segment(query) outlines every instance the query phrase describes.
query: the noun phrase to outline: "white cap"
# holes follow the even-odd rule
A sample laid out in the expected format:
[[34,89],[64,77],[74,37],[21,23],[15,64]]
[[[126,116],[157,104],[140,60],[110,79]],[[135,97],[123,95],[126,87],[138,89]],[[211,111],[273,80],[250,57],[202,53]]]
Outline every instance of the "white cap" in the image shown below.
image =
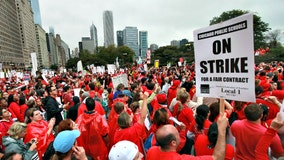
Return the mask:
[[109,160],[133,160],[139,151],[138,150],[138,146],[132,142],[125,140],[117,142],[115,145],[113,145],[109,153]]

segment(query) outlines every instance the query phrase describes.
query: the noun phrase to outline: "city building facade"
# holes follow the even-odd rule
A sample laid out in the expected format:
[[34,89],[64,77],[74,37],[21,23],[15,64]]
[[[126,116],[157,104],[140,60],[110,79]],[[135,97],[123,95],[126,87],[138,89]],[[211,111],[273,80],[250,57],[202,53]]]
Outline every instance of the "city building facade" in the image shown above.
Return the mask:
[[110,45],[114,45],[114,31],[113,20],[113,16],[112,11],[104,11],[103,14],[103,21],[104,37],[104,45],[106,48]]
[[46,34],[45,30],[38,24],[35,24],[36,37],[37,43],[37,49],[38,49],[36,53],[37,53],[37,58],[38,66],[41,68],[49,68],[50,66],[49,55],[47,47]]
[[125,27],[125,29],[123,31],[123,41],[125,46],[127,46],[135,52],[135,57],[133,58],[137,59],[139,57],[139,53],[138,36],[138,31],[137,27]]
[[96,50],[98,46],[98,41],[97,30],[96,26],[92,23],[91,27],[90,28],[90,32],[91,40],[93,40],[94,44],[94,49]]
[[146,56],[148,55],[146,55],[148,47],[148,32],[146,31],[139,31],[139,43],[140,51],[140,55],[142,59],[146,59]]

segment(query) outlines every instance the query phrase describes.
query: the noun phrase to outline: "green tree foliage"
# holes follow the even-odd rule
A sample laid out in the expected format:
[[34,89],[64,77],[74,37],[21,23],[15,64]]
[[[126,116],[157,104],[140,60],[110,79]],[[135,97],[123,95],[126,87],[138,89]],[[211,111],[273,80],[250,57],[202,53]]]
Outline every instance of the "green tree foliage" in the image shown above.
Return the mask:
[[261,62],[269,63],[273,61],[280,61],[284,59],[284,48],[279,42],[278,45],[275,47],[269,49],[271,50],[267,53],[261,56],[255,56],[255,63],[257,63],[257,64]]
[[176,63],[179,58],[183,56],[182,51],[181,51],[175,46],[163,46],[165,47],[161,47],[153,52],[152,54],[154,55],[152,61],[152,63],[153,65],[155,60],[159,60],[159,64],[160,66],[164,66],[168,64],[166,63],[170,63],[172,64]]
[[134,53],[129,47],[123,46],[117,48],[113,45],[110,46],[106,48],[104,47],[98,47],[97,50],[97,54],[91,54],[86,50],[83,51],[79,53],[79,58],[77,57],[69,59],[66,64],[66,68],[73,68],[77,66],[77,62],[80,60],[82,61],[83,67],[86,67],[88,65],[94,64],[96,66],[101,66],[101,65],[105,66],[108,64],[114,64],[115,60],[116,62],[116,57],[118,57],[120,65],[123,66],[129,65],[129,66],[133,63],[133,59]]
[[269,47],[271,48],[276,47],[280,44],[281,45],[279,42],[281,37],[281,30],[277,29],[272,31],[271,31],[266,34],[266,37],[265,37]]
[[[269,31],[270,29],[268,26],[269,24],[262,21],[260,17],[254,14],[253,18],[253,22],[254,40],[254,46],[255,50],[262,47],[263,48],[267,47],[266,46],[265,37],[265,32]],[[210,25],[216,24],[222,22],[239,16],[244,14],[249,13],[249,11],[237,10],[233,10],[231,11],[223,12],[220,16],[216,17],[213,17],[212,21],[211,19],[210,21]]]

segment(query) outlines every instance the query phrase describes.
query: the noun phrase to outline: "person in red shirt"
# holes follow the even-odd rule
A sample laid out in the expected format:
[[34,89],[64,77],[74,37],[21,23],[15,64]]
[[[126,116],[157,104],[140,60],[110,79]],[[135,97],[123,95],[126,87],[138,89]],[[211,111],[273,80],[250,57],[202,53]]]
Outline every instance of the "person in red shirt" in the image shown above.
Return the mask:
[[37,138],[37,143],[38,141],[37,148],[38,154],[41,160],[48,146],[54,139],[55,138],[52,132],[53,128],[55,124],[55,118],[51,118],[49,122],[46,122],[43,118],[39,110],[35,108],[31,108],[27,110],[26,116],[28,117],[27,124],[26,136],[24,138],[24,142],[26,143],[30,141],[34,138]]
[[78,137],[77,142],[79,146],[83,146],[86,152],[86,154],[94,159],[107,160],[108,151],[109,143],[109,127],[106,120],[95,110],[95,100],[91,98],[87,98],[86,101],[87,112],[85,112],[78,117],[76,121],[76,122],[81,133],[82,134]]
[[[241,120],[237,120],[232,123],[231,128],[232,135],[235,137],[236,143],[236,149],[235,158],[238,159],[244,160],[251,159],[256,159],[255,151],[256,147],[257,144],[259,140],[265,132],[266,128],[261,125],[261,120],[263,112],[262,108],[257,104],[253,103],[247,106],[244,111],[247,119]],[[279,137],[277,134],[273,139],[270,146],[274,157],[278,158],[279,156],[283,155],[284,151]]]
[[116,143],[122,140],[128,140],[134,143],[138,146],[139,150],[139,152],[144,153],[143,146],[143,144],[142,144],[145,133],[145,126],[144,122],[147,116],[148,109],[147,108],[147,100],[148,96],[147,94],[143,94],[143,99],[141,111],[140,116],[140,118],[136,124],[135,122],[132,126],[132,118],[128,113],[124,112],[121,113],[118,118],[118,124],[120,128],[115,132],[114,139],[114,143]]
[[7,136],[8,136],[7,131],[8,133],[8,130],[10,127],[14,122],[11,117],[10,113],[6,108],[0,107],[0,143],[2,150],[4,150],[4,146],[2,144],[2,137]]
[[123,112],[124,110],[124,104],[121,102],[117,102],[114,106],[113,110],[115,111],[111,118],[108,119],[108,125],[112,127],[109,128],[109,144],[110,144],[109,148],[111,148],[112,147],[114,143],[113,141],[116,130],[120,128],[119,127],[117,120],[118,122],[118,118],[119,114]]
[[170,125],[165,125],[160,128],[156,133],[156,139],[159,146],[154,146],[150,148],[147,154],[147,160],[213,160],[219,160],[224,159],[225,155],[225,149],[226,139],[225,141],[226,133],[226,129],[228,122],[228,120],[224,114],[220,113],[221,115],[218,120],[217,122],[218,126],[218,136],[216,146],[212,156],[199,156],[195,157],[191,155],[182,155],[178,154],[176,150],[180,142],[180,139],[178,131],[174,126]]
[[268,153],[268,149],[272,142],[274,138],[277,134],[278,133],[277,131],[284,126],[284,122],[282,118],[282,114],[279,112],[278,111],[276,118],[273,119],[271,124],[269,128],[268,127],[266,131],[259,140],[256,147],[255,151],[256,159],[259,160],[266,160],[270,159],[267,153]]
[[177,88],[180,87],[180,81],[178,80],[174,80],[172,85],[168,90],[168,99],[167,103],[168,101],[168,106],[170,106],[172,99],[174,99],[176,96],[177,92]]
[[21,117],[19,102],[19,97],[17,93],[13,94],[10,94],[8,98],[8,109],[9,111],[12,115],[13,120],[16,121],[22,118]]
[[[208,135],[199,135],[196,140],[194,145],[196,156],[208,155],[212,155],[214,151],[215,146],[217,141],[218,131],[218,127],[216,122],[215,122],[209,126]],[[225,160],[232,160],[234,157],[234,147],[230,144],[226,144],[226,149]]]

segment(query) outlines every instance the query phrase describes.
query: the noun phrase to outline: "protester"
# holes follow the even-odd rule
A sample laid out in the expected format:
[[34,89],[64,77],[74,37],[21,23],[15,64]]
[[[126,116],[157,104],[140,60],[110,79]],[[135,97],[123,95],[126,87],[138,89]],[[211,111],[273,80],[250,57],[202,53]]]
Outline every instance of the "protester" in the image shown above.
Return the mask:
[[86,103],[87,111],[82,114],[77,118],[76,122],[81,133],[80,137],[78,137],[77,141],[79,146],[83,146],[85,150],[87,155],[95,159],[107,160],[109,141],[108,132],[109,134],[109,128],[106,121],[95,109],[95,103],[94,99],[90,98],[86,98]]
[[9,136],[4,137],[3,140],[3,144],[5,147],[5,153],[15,152],[21,154],[25,160],[38,160],[39,158],[38,153],[36,149],[37,145],[37,141],[36,137],[33,137],[29,142],[25,144],[22,139],[25,138],[27,125],[24,123],[18,122],[16,122],[12,124],[8,131]]
[[[253,103],[247,106],[244,111],[245,113],[246,119],[242,120],[235,120],[231,126],[231,131],[236,140],[236,151],[235,158],[238,159],[256,159],[255,151],[257,143],[259,142],[259,140],[265,132],[266,128],[261,125],[261,120],[263,112],[262,108],[257,104]],[[284,151],[282,147],[280,139],[278,135],[275,135],[270,145],[272,153],[273,156],[277,158],[283,155]]]
[[55,119],[53,118],[48,122],[44,121],[42,116],[39,110],[35,108],[31,108],[27,111],[26,115],[28,119],[27,120],[27,126],[26,135],[24,138],[24,142],[26,143],[33,139],[35,137],[37,137],[37,143],[38,141],[37,148],[36,147],[37,150],[40,158],[41,160],[48,146],[54,139],[53,128],[55,124]]
[[6,108],[0,107],[0,141],[1,149],[4,150],[4,147],[2,143],[2,137],[7,136],[8,136],[8,130],[10,127],[14,122],[11,117],[10,113]]
[[111,148],[108,156],[109,158],[109,160],[141,160],[143,158],[143,154],[139,152],[138,147],[137,145],[130,141],[125,140],[117,142],[112,148]]
[[174,126],[170,125],[165,125],[160,128],[156,133],[156,137],[158,145],[160,146],[155,146],[151,147],[147,154],[147,160],[168,160],[183,159],[187,160],[192,159],[208,159],[219,160],[224,159],[225,155],[225,149],[226,139],[225,141],[226,133],[226,128],[228,124],[228,120],[224,114],[223,115],[222,113],[217,122],[218,126],[218,136],[216,146],[212,156],[202,156],[196,157],[189,155],[181,155],[176,152],[176,150],[180,142],[180,139],[178,131]]

